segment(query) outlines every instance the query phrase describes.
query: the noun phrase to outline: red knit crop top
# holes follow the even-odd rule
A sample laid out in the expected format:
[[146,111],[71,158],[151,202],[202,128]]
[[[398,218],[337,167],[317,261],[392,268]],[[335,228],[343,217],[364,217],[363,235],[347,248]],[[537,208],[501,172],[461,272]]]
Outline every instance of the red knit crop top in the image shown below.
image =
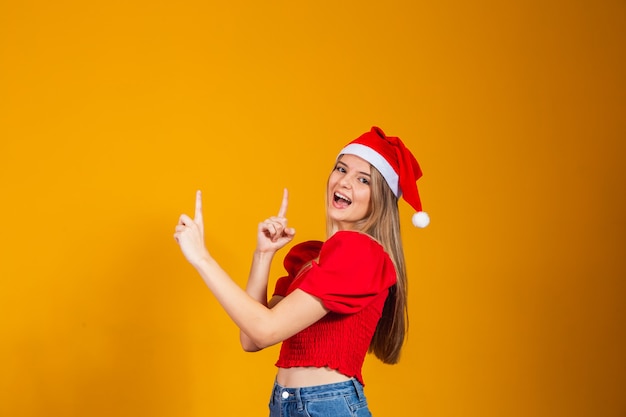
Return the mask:
[[367,235],[351,231],[339,231],[325,242],[311,241],[301,243],[293,247],[284,259],[284,265],[288,275],[278,279],[273,295],[286,296],[298,288],[320,299],[329,312],[326,316],[306,329],[283,341],[276,366],[284,368],[297,367],[330,367],[349,377],[354,377],[364,385],[361,369],[372,338],[383,309],[389,288],[396,283],[396,273],[391,259],[380,244]]

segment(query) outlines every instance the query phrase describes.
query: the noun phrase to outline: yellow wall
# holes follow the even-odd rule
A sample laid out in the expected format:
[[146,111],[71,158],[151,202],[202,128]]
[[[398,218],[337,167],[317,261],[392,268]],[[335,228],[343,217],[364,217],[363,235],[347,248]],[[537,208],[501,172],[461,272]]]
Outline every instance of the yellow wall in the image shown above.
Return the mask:
[[[603,1],[305,1],[236,2],[177,1],[40,1],[0,2],[0,338],[0,416],[264,416],[278,348],[251,355],[239,351],[236,329],[180,254],[171,234],[179,213],[193,210],[193,193],[198,187],[205,191],[207,245],[239,284],[244,285],[257,222],[277,211],[283,186],[291,189],[290,221],[301,239],[324,237],[323,190],[329,167],[339,147],[375,124],[404,139],[417,155],[426,176],[419,182],[424,206],[433,220],[428,230],[409,227],[410,210],[403,203],[404,237],[410,277],[411,333],[400,365],[387,367],[369,356],[365,364],[366,389],[376,416],[624,416],[626,412],[626,223],[625,219],[626,4],[623,0]],[[272,281],[280,274],[280,262],[276,262]]]

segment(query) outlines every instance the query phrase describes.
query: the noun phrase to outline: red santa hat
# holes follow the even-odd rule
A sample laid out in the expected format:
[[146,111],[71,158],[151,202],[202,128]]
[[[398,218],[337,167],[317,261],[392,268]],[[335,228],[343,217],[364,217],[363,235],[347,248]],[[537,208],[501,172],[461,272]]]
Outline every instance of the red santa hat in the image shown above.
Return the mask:
[[355,139],[342,149],[339,155],[348,154],[357,156],[367,161],[380,172],[397,198],[403,197],[406,202],[416,210],[412,217],[412,222],[414,226],[422,228],[427,227],[430,221],[428,214],[422,210],[421,200],[419,196],[416,181],[423,175],[417,161],[411,152],[398,137],[388,137],[379,127],[372,127],[370,131]]

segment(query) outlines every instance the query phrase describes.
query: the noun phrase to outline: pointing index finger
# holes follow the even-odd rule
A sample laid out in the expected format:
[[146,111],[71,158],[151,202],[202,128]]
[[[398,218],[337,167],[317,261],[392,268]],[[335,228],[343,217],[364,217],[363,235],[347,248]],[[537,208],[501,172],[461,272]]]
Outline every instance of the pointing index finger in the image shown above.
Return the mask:
[[278,213],[278,217],[285,217],[287,211],[288,203],[288,192],[287,188],[285,188],[283,193],[283,197],[282,201],[281,206]]
[[202,224],[203,220],[202,209],[202,194],[200,190],[199,189],[196,193],[195,213],[194,217],[194,221],[197,223]]

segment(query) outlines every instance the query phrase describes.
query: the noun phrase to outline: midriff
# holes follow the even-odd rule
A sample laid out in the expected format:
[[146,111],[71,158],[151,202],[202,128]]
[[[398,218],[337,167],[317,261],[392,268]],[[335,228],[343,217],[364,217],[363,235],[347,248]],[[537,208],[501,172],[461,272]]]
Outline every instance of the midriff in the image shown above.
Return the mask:
[[347,381],[351,379],[347,376],[342,374],[336,370],[325,367],[324,368],[308,367],[294,367],[290,368],[278,368],[277,379],[278,384],[284,387],[295,388],[318,385],[328,384]]

